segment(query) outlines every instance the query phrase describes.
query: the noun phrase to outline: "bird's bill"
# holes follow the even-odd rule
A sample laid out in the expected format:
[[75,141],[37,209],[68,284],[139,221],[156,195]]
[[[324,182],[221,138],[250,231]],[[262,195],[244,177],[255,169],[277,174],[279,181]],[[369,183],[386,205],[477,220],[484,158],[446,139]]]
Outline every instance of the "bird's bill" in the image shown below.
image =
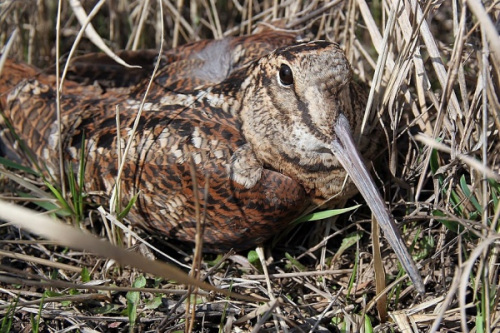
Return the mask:
[[371,176],[362,160],[361,156],[357,149],[351,134],[349,123],[346,117],[341,112],[334,126],[336,137],[331,144],[331,148],[334,154],[351,178],[366,201],[372,212],[382,229],[386,238],[396,254],[403,267],[411,279],[417,291],[422,294],[425,292],[425,287],[415,263],[409,253],[398,229],[389,213],[387,208]]

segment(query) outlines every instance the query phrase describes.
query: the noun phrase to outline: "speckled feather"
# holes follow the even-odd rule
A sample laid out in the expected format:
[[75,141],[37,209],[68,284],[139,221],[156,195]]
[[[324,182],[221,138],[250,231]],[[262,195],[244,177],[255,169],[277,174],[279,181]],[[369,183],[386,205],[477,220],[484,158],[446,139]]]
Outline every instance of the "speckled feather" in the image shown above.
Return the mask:
[[[343,53],[336,44],[321,42],[304,43],[273,49],[293,42],[294,36],[290,34],[267,32],[261,35],[216,41],[205,41],[192,44],[165,53],[162,68],[156,78],[128,156],[122,178],[123,204],[140,191],[137,202],[129,216],[130,220],[157,234],[183,241],[194,241],[196,229],[195,205],[190,163],[195,165],[197,189],[201,207],[206,207],[204,240],[206,250],[221,251],[229,248],[244,249],[264,241],[280,231],[307,208],[333,198],[330,205],[357,192],[350,182],[342,189],[346,174],[334,156],[323,149],[335,136],[332,125],[340,109],[344,110],[355,134],[359,133],[365,97],[351,80],[351,69]],[[66,157],[74,167],[78,167],[82,138],[85,133],[85,192],[105,192],[104,197],[95,197],[96,201],[105,203],[114,185],[118,167],[115,107],[120,108],[122,148],[123,152],[145,87],[144,71],[137,74],[140,79],[127,81],[130,75],[121,76],[110,69],[107,77],[91,74],[91,56],[73,62],[72,78],[83,83],[84,77],[99,81],[100,85],[67,82],[62,97],[63,145]],[[54,79],[24,65],[9,61],[0,79],[0,99],[5,116],[37,158],[56,177],[58,173]],[[294,87],[282,86],[278,73],[282,64],[287,64],[293,71]],[[4,129],[2,145],[8,156],[23,156]],[[359,143],[365,157],[371,157],[375,148],[372,137]],[[208,190],[205,194],[205,184],[208,180]]]

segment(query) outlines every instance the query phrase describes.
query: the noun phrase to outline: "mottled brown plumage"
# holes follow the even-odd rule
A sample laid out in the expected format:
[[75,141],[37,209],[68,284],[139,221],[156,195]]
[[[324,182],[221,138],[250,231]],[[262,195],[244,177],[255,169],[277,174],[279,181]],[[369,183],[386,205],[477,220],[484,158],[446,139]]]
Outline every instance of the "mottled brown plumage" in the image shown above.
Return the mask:
[[[204,41],[166,52],[162,57],[162,68],[156,77],[128,156],[122,178],[123,204],[140,192],[138,199],[129,216],[130,220],[166,237],[193,242],[196,230],[195,195],[192,188],[195,184],[200,206],[206,209],[204,240],[205,247],[217,251],[230,248],[243,249],[260,243],[278,232],[307,208],[327,201],[331,204],[357,193],[354,184],[346,179],[345,165],[350,171],[349,162],[333,153],[349,148],[335,130],[341,125],[358,136],[363,115],[365,97],[351,78],[351,67],[338,45],[326,42],[293,43],[294,35],[285,33],[266,32],[260,35],[215,41]],[[73,61],[71,78],[88,84],[66,83],[61,100],[63,132],[62,142],[66,158],[77,169],[82,141],[85,134],[85,192],[101,191],[109,195],[114,187],[118,165],[115,108],[120,108],[122,151],[126,145],[146,84],[145,69],[129,73],[111,70],[105,75],[92,75],[92,55]],[[2,96],[2,104],[6,117],[37,158],[54,175],[58,175],[55,94],[51,76],[35,75],[33,69],[9,62],[0,81],[0,94],[9,91],[8,97]],[[375,129],[361,140],[358,147],[365,157],[372,157],[378,133]],[[19,152],[4,142],[4,147],[11,156]],[[191,162],[195,167],[195,183],[190,171]],[[136,56],[130,52],[125,58],[132,60]],[[155,60],[152,53],[146,59]],[[96,79],[101,86],[91,84]]]

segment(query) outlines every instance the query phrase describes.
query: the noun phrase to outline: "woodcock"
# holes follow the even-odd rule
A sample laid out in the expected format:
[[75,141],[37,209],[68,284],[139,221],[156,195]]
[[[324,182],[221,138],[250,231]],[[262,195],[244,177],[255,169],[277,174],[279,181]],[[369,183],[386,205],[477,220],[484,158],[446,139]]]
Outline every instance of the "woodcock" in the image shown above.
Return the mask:
[[[358,151],[367,159],[373,156],[379,131],[375,126],[356,144],[353,137],[359,137],[366,96],[353,81],[351,67],[338,44],[321,41],[296,43],[294,34],[267,31],[257,35],[194,43],[162,53],[161,65],[144,105],[144,111],[136,132],[131,131],[158,53],[150,51],[123,52],[119,55],[130,63],[142,65],[142,69],[125,70],[103,56],[94,54],[74,59],[61,96],[62,134],[59,139],[57,128],[55,78],[26,65],[8,60],[0,77],[0,100],[4,116],[35,158],[31,163],[37,163],[55,177],[59,176],[58,147],[60,139],[66,160],[78,171],[83,142],[85,161],[85,192],[90,193],[105,193],[95,201],[105,202],[113,189],[118,169],[118,147],[123,152],[130,134],[133,140],[123,171],[121,186],[124,206],[138,192],[138,198],[128,217],[134,222],[157,234],[183,241],[195,240],[197,219],[196,200],[204,211],[204,247],[209,250],[245,249],[260,243],[278,233],[307,209],[325,203],[327,207],[353,196],[359,190],[374,213],[391,245],[419,291],[425,290],[421,278]],[[5,156],[25,163],[30,161],[2,119],[3,132],[0,146]],[[120,135],[117,136],[116,107],[120,114]]]

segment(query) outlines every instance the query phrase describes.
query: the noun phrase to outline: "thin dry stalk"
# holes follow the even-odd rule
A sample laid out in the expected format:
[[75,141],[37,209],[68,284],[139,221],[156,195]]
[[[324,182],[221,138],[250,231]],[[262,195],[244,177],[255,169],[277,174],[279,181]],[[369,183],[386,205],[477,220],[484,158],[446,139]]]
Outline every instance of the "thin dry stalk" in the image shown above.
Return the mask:
[[[500,81],[499,38],[494,24],[499,12],[497,2],[449,0],[438,2],[383,0],[379,2],[353,1],[264,1],[163,0],[157,5],[149,1],[111,0],[108,6],[74,0],[68,5],[62,0],[56,6],[47,0],[37,0],[37,6],[26,6],[26,2],[7,0],[0,3],[0,42],[4,47],[0,62],[8,56],[33,63],[49,74],[60,55],[95,52],[94,44],[102,43],[114,49],[149,48],[164,49],[205,38],[240,35],[276,25],[294,30],[304,39],[323,39],[338,42],[345,48],[357,80],[369,86],[365,91],[371,93],[368,118],[390,119],[384,125],[386,139],[380,146],[381,156],[373,165],[395,218],[405,224],[408,239],[414,239],[414,255],[425,259],[420,262],[427,287],[425,299],[419,299],[403,277],[394,282],[398,269],[383,240],[379,243],[388,286],[380,293],[374,292],[372,258],[369,249],[369,213],[363,208],[328,225],[326,235],[323,227],[304,225],[273,249],[274,262],[265,264],[265,274],[254,267],[246,253],[225,256],[215,267],[206,268],[214,257],[202,256],[206,264],[199,264],[199,256],[181,254],[173,247],[162,252],[155,246],[101,208],[97,213],[90,209],[82,227],[123,246],[128,241],[119,239],[114,230],[123,231],[130,243],[137,247],[145,244],[159,257],[173,256],[182,267],[192,267],[206,279],[245,294],[270,295],[277,300],[259,307],[253,303],[228,300],[226,317],[221,310],[214,318],[207,312],[201,321],[201,305],[196,307],[193,330],[219,328],[223,323],[227,332],[236,326],[243,331],[290,327],[308,331],[332,329],[332,325],[345,329],[362,330],[366,318],[371,318],[374,329],[444,332],[474,327],[480,314],[486,321],[482,329],[493,331],[500,320],[500,291],[491,289],[498,280],[499,183],[500,112],[499,85]],[[8,223],[1,225],[4,266],[0,266],[0,312],[8,314],[16,299],[24,308],[17,307],[12,317],[21,324],[16,330],[27,330],[29,314],[36,315],[45,289],[64,293],[71,288],[81,290],[81,300],[94,297],[76,269],[88,267],[95,290],[107,291],[109,299],[99,299],[102,305],[119,304],[125,297],[120,292],[141,291],[141,306],[138,324],[144,330],[158,328],[155,317],[166,317],[159,330],[182,330],[188,326],[176,326],[176,322],[186,316],[186,290],[172,291],[168,280],[143,288],[107,287],[106,283],[126,284],[138,271],[127,267],[117,268],[115,261],[77,252],[64,252],[50,243],[36,244],[38,239],[21,232]],[[129,318],[120,314],[127,304],[108,315],[82,316],[93,310],[88,302],[64,308],[61,301],[79,299],[64,294],[41,312],[48,329],[75,327],[97,330],[105,323],[125,325]],[[40,180],[3,166],[0,170],[0,196],[33,208],[56,202]],[[344,237],[353,230],[365,234],[357,245],[360,255],[355,281],[351,281],[355,251],[354,247],[342,253],[337,250]],[[375,306],[380,295],[386,295],[389,313],[396,321],[384,325],[377,319]],[[148,309],[146,303],[161,292],[165,308]],[[304,265],[306,271],[297,273],[284,254],[287,253]],[[210,306],[224,301],[199,290]],[[119,147],[119,166],[125,162],[127,147]],[[109,24],[108,41],[87,29],[91,26],[102,35]],[[66,69],[61,77],[57,66],[58,88],[65,82]],[[58,16],[57,24],[42,19]],[[120,193],[110,203],[121,204]],[[167,10],[165,15],[156,10],[159,5]],[[471,293],[472,298],[464,299],[464,290]],[[450,224],[459,226],[459,231],[450,230]],[[278,303],[278,292],[287,297]],[[57,321],[56,316],[68,318],[67,322]],[[19,196],[26,191],[33,199]],[[76,10],[70,4],[84,6]]]

